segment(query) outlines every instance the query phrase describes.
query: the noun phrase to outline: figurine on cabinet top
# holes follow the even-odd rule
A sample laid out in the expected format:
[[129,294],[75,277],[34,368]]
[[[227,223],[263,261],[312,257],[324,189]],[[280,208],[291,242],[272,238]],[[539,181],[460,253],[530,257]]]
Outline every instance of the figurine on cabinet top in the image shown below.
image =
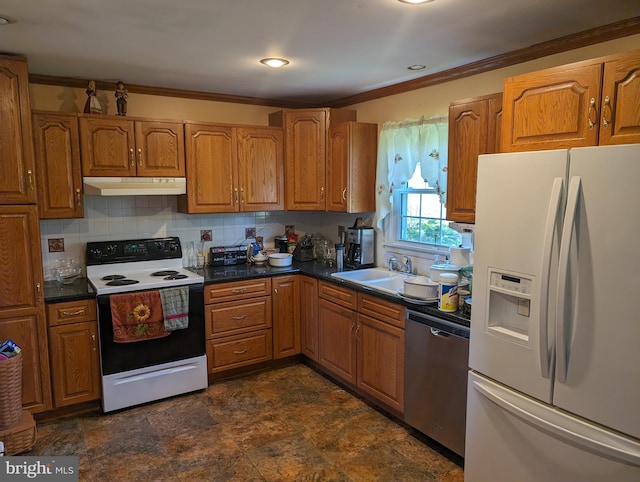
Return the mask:
[[117,106],[117,115],[122,116],[126,116],[127,112],[127,103],[128,93],[122,81],[117,81],[117,87],[115,93],[116,100]]
[[102,107],[96,95],[96,88],[95,81],[90,80],[87,87],[86,91],[87,97],[84,108],[83,113],[102,113]]

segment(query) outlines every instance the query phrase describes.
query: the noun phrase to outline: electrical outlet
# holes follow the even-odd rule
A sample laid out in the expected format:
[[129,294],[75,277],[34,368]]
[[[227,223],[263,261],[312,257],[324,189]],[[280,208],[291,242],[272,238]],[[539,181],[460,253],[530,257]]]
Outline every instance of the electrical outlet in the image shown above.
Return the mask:
[[48,241],[48,251],[51,252],[64,252],[64,238],[49,238]]
[[251,227],[249,228],[245,228],[245,238],[248,239],[255,239],[256,237],[256,229],[255,227]]
[[201,242],[213,241],[212,240],[212,230],[200,230],[200,236]]

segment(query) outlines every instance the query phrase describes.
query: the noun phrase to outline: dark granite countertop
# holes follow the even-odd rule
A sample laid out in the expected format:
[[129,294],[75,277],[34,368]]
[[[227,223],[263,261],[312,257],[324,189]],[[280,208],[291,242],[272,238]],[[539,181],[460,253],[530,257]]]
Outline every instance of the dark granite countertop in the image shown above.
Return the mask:
[[[332,277],[331,274],[337,271],[335,267],[328,267],[316,262],[301,262],[293,261],[292,267],[276,268],[269,265],[258,266],[251,264],[234,265],[215,267],[208,266],[202,269],[191,269],[195,272],[203,276],[205,285],[217,283],[291,274],[305,274],[316,278],[330,281],[358,291],[370,293],[376,296],[405,306],[409,309],[430,315],[469,327],[471,321],[459,311],[454,313],[443,312],[437,309],[437,304],[420,305],[415,304],[393,295],[387,295],[363,286]],[[95,292],[86,278],[79,278],[71,284],[64,285],[56,281],[45,281],[45,302],[51,303],[95,298]]]
[[73,301],[95,298],[96,294],[93,288],[88,281],[87,278],[79,278],[70,284],[63,284],[57,281],[45,281],[44,285],[45,303],[51,303]]

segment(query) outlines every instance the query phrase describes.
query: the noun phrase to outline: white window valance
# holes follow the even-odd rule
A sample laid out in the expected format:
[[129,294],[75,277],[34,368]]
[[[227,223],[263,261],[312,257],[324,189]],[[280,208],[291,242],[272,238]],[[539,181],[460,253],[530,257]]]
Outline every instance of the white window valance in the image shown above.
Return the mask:
[[441,202],[445,203],[446,199],[448,148],[448,120],[446,116],[412,119],[401,122],[384,122],[379,138],[376,185],[376,214],[374,222],[381,229],[383,221],[393,208],[393,190],[404,187],[415,171],[416,167],[420,162],[421,174],[424,180],[439,192]]

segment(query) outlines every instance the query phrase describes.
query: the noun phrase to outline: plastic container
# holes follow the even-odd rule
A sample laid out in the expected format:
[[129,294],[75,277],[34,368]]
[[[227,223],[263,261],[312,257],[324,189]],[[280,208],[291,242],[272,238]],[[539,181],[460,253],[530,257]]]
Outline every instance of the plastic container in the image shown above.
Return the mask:
[[438,310],[445,312],[456,312],[458,309],[458,295],[457,291],[458,283],[458,275],[453,273],[440,273],[439,279],[440,287],[440,294],[438,304]]
[[293,255],[288,253],[276,253],[270,255],[268,259],[269,264],[274,267],[287,267],[292,265]]
[[460,267],[456,265],[448,264],[435,264],[430,266],[430,277],[433,281],[438,282],[440,281],[440,275],[446,273],[452,273],[457,275],[460,269]]
[[337,271],[343,271],[344,269],[344,244],[340,243],[336,243],[335,245],[336,255],[336,265]]

